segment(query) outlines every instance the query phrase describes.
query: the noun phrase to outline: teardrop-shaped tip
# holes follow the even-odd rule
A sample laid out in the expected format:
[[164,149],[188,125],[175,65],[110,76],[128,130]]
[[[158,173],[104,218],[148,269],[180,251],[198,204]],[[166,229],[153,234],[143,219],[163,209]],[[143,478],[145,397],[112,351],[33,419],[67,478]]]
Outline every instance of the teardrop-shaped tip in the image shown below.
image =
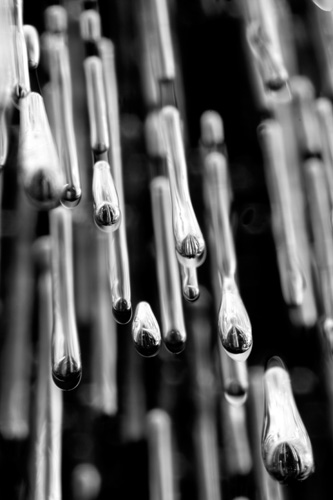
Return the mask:
[[236,361],[245,361],[249,356],[251,352],[252,348],[252,339],[247,332],[233,325],[229,330],[226,336],[222,338],[222,345],[225,350],[230,357]]
[[94,215],[94,219],[96,224],[98,228],[106,232],[114,231],[118,229],[121,221],[121,212],[118,206],[108,202],[105,202],[101,205],[95,209]]
[[200,291],[199,287],[195,286],[188,286],[184,289],[183,290],[183,295],[186,300],[190,302],[194,302],[199,299],[200,295]]
[[180,248],[177,244],[176,249],[177,250],[176,254],[179,262],[186,267],[198,267],[203,264],[206,257],[206,248],[204,242],[200,243],[198,239],[193,235],[187,235],[181,243]]
[[158,352],[161,345],[161,335],[159,325],[148,302],[140,302],[136,308],[132,325],[132,335],[135,347],[138,353],[145,357],[154,357]]
[[173,354],[178,354],[182,352],[185,348],[186,344],[186,338],[183,333],[175,329],[173,329],[168,332],[167,333],[164,339],[164,343],[169,352]]
[[82,376],[82,369],[77,363],[71,356],[66,356],[62,359],[61,359],[57,366],[54,367],[52,371],[52,377],[54,382],[60,390],[69,391],[75,389],[79,384],[81,380]]
[[195,236],[191,235],[187,235],[182,242],[181,251],[182,256],[183,256],[187,258],[195,258],[198,254],[200,251],[199,241],[198,240]]
[[224,393],[224,395],[229,404],[233,405],[234,406],[240,406],[244,404],[246,402],[247,398],[247,392],[242,385],[235,380],[235,381],[230,382]]
[[[291,444],[287,442],[284,442],[279,444],[274,452],[272,461],[272,465],[269,471],[272,476],[278,481],[285,484],[293,481],[294,480],[299,480],[302,473],[302,465],[300,457],[296,448]],[[307,474],[303,479],[304,479],[311,473],[311,469]]]
[[158,353],[160,348],[161,342],[158,342],[154,336],[147,330],[143,329],[136,337],[134,341],[135,348],[138,353],[144,357],[148,358],[156,356]]
[[61,200],[60,200],[62,205],[67,208],[74,208],[80,203],[82,196],[82,191],[81,187],[71,186],[67,184],[64,188],[62,193]]
[[245,361],[248,357],[252,349],[253,341],[251,324],[246,310],[234,279],[225,278],[223,282],[221,307],[220,308],[218,320],[218,330],[221,343],[224,349],[229,356],[236,361]]
[[132,317],[132,311],[131,304],[125,299],[119,299],[116,303],[112,308],[112,313],[114,318],[117,323],[122,324],[126,324],[130,322]]
[[51,172],[40,169],[30,178],[29,182],[24,182],[24,187],[27,194],[30,200],[40,209],[48,210],[54,208],[60,204],[61,191],[59,188],[58,183],[54,176]]

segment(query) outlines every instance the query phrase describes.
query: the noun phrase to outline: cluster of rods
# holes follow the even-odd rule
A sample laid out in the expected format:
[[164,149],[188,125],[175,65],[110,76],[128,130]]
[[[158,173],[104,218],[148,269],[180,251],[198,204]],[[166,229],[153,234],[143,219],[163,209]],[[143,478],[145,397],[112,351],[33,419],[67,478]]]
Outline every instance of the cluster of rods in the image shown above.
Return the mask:
[[[35,463],[42,467],[36,456],[48,446],[48,461],[43,473],[36,465],[31,480],[32,498],[43,498],[46,490],[56,498],[61,498],[61,451],[62,390],[73,390],[79,385],[82,374],[80,347],[76,323],[74,292],[72,214],[81,200],[82,192],[73,114],[72,90],[66,10],[57,4],[45,10],[45,30],[40,41],[35,27],[23,25],[22,0],[3,0],[0,9],[0,163],[6,165],[9,143],[9,130],[13,107],[18,108],[20,117],[18,160],[22,190],[31,204],[49,214],[50,235],[39,238],[34,245],[34,255],[38,268],[39,326],[40,330],[36,405],[37,409]],[[298,75],[296,51],[290,39],[284,36],[291,22],[287,3],[274,0],[236,0],[227,8],[242,18],[246,51],[257,105],[269,118],[262,121],[258,130],[272,212],[272,224],[283,296],[290,309],[291,322],[299,326],[312,327],[320,319],[324,340],[333,348],[333,107],[327,96],[316,99],[314,86],[308,78]],[[244,404],[248,393],[256,419],[252,430],[256,440],[254,466],[261,498],[283,498],[283,491],[271,477],[282,483],[305,479],[314,471],[314,459],[310,440],[295,403],[287,369],[280,358],[274,357],[267,363],[266,370],[253,370],[248,374],[246,362],[253,344],[250,320],[240,295],[237,280],[237,261],[230,217],[232,194],[222,119],[216,111],[208,110],[201,117],[200,151],[208,246],[219,338],[218,349],[224,391],[236,426],[244,425]],[[194,303],[200,296],[197,269],[205,260],[208,251],[192,205],[188,183],[183,122],[180,109],[181,98],[166,0],[143,0],[137,3],[142,45],[141,64],[143,91],[149,111],[145,124],[146,149],[154,174],[150,186],[160,310],[161,330],[149,303],[142,301],[135,308],[132,324],[132,336],[136,350],[144,357],[156,356],[163,341],[169,353],[178,354],[185,349],[186,335],[182,298]],[[119,109],[114,45],[102,35],[99,11],[91,8],[81,12],[80,31],[85,48],[84,68],[93,166],[92,197],[98,256],[98,303],[107,308],[110,301],[114,319],[119,325],[129,323],[132,318],[129,254],[127,244]],[[165,411],[158,409],[148,413],[148,436],[151,461],[151,499],[173,499],[171,420]],[[333,92],[333,64],[330,57],[333,37],[333,1],[317,0],[307,6],[312,16],[316,50],[320,56],[324,95]],[[221,499],[217,445],[212,434],[202,431],[202,473],[208,499]],[[207,346],[194,329],[198,372],[213,372],[204,358]],[[115,353],[107,347],[108,324],[99,318],[101,350],[114,361]],[[49,81],[41,94],[37,72],[40,56],[40,47]],[[13,419],[8,435],[26,431]],[[221,7],[206,0],[202,0],[203,7],[211,12]],[[105,407],[107,412],[115,412],[114,393]],[[50,427],[46,435],[38,429],[45,417]],[[203,409],[203,423],[211,422],[206,414]],[[29,239],[32,221],[24,236]],[[265,414],[261,437],[261,417]],[[193,304],[194,320],[198,313]],[[25,208],[25,198],[18,202]]]

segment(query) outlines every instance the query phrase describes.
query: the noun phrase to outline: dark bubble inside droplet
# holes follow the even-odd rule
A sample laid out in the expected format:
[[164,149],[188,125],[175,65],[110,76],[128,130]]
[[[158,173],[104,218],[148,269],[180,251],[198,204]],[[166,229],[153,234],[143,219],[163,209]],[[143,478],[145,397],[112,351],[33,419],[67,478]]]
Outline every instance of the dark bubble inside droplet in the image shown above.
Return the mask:
[[230,354],[239,355],[246,352],[250,349],[252,345],[249,341],[247,335],[238,328],[233,325],[228,332],[227,337],[223,341],[223,346]]
[[63,190],[61,198],[61,203],[64,207],[69,208],[73,208],[77,206],[79,204],[82,197],[82,190],[79,188],[74,186],[66,185]]
[[120,220],[120,211],[118,207],[110,203],[106,202],[96,210],[95,215],[95,221],[97,225],[101,228],[107,228],[114,225],[118,224]]
[[82,369],[72,357],[68,356],[63,358],[53,370],[52,375],[54,383],[62,390],[69,391],[75,389],[79,384],[81,380],[82,374]]
[[181,353],[184,349],[186,344],[185,336],[179,331],[174,329],[171,329],[167,334],[164,340],[165,345],[168,350],[173,354],[177,354]]
[[60,197],[61,193],[57,190],[54,184],[54,180],[46,175],[42,170],[38,170],[34,175],[28,184],[25,185],[26,192],[31,200],[40,208],[49,209],[59,205],[60,201]]
[[198,254],[200,250],[199,245],[199,243],[196,237],[192,235],[187,235],[183,241],[182,243],[181,250],[181,254],[186,257],[189,258],[195,258]]
[[299,478],[301,471],[301,463],[299,455],[297,451],[294,446],[286,442],[279,444],[274,452],[272,463],[269,471],[275,478],[277,480],[282,483],[287,483]]
[[122,324],[126,324],[130,322],[132,317],[132,310],[131,306],[127,301],[126,299],[119,299],[115,305],[112,309],[112,313],[114,318],[117,323]]
[[134,341],[135,348],[139,354],[145,357],[151,357],[155,356],[158,352],[160,348],[161,342],[152,335],[147,331],[145,330],[139,333]]
[[190,302],[194,302],[199,299],[200,295],[200,291],[198,287],[189,286],[183,291],[183,295],[186,300]]

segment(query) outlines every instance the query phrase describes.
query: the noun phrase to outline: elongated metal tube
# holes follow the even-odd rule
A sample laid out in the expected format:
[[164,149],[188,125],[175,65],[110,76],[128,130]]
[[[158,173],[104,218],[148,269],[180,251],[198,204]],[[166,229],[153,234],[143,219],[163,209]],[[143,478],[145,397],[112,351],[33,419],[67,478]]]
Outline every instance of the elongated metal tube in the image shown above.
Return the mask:
[[51,212],[50,217],[50,226],[51,230],[53,254],[52,258],[53,270],[54,304],[54,319],[52,337],[52,374],[54,382],[60,389],[67,390],[75,389],[80,382],[82,374],[81,357],[75,314],[74,287],[72,245],[72,222],[71,213],[63,208],[59,207]]
[[75,207],[80,201],[82,196],[82,192],[77,149],[74,127],[72,91],[72,84],[68,46],[65,33],[46,33],[43,38],[43,44],[46,50],[48,60],[47,64],[49,69],[52,92],[55,133],[59,156],[63,167],[65,180],[61,201],[64,206],[71,208]]
[[193,209],[188,186],[187,169],[182,134],[180,116],[178,110],[171,106],[165,106],[161,111],[162,128],[165,144],[171,195],[172,199],[172,216],[174,237],[177,257],[180,263],[188,267],[199,267],[203,262],[206,255],[206,249],[204,240]]
[[156,262],[158,278],[162,328],[163,339],[168,350],[174,353],[179,353],[184,349],[186,340],[186,334],[181,297],[179,272],[174,248],[171,221],[170,219],[171,203],[169,185],[167,178],[163,177],[157,177],[151,183],[151,197],[154,229],[156,250]]
[[111,170],[118,196],[122,219],[119,230],[114,233],[109,235],[109,246],[110,250],[109,259],[109,272],[112,302],[113,312],[116,321],[123,324],[129,322],[132,315],[131,298],[130,274],[126,230],[126,222],[122,167],[119,115],[117,81],[116,76],[114,48],[112,43],[109,39],[102,38],[97,44],[100,57],[102,61],[104,85],[106,100],[106,105],[107,119],[109,130],[109,140],[110,146],[108,154]]

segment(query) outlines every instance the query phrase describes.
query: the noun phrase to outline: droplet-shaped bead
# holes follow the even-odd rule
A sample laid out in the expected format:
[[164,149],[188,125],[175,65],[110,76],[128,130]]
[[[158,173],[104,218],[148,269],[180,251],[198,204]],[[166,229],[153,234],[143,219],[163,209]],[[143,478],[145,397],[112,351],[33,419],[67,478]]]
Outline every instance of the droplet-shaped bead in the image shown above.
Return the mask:
[[250,321],[236,284],[234,280],[225,278],[222,287],[222,299],[219,313],[218,324],[218,329],[221,342],[224,349],[230,357],[238,361],[245,361],[248,357],[251,351],[253,342],[252,337],[252,330]]
[[20,100],[20,130],[19,153],[19,160],[21,168],[23,185],[26,192],[33,203],[37,204],[39,208],[51,209],[57,206],[60,202],[64,181],[54,141],[51,132],[44,105],[43,99],[39,94],[31,92],[30,94]]
[[121,218],[121,214],[119,206],[118,196],[114,184],[109,164],[104,161],[100,161],[95,163],[93,171],[93,186],[92,186],[94,205],[94,220],[99,229],[106,231],[113,231],[119,228]]
[[136,308],[132,325],[132,335],[135,347],[138,353],[145,357],[150,357],[154,356],[158,353],[161,343],[161,335],[159,325],[148,302],[140,302]]
[[265,409],[262,439],[262,457],[267,471],[277,480],[282,483],[288,483],[293,480],[303,481],[314,471],[314,462],[311,443],[309,437],[297,408],[293,395],[289,375],[280,357],[274,357],[269,360],[264,377]]

